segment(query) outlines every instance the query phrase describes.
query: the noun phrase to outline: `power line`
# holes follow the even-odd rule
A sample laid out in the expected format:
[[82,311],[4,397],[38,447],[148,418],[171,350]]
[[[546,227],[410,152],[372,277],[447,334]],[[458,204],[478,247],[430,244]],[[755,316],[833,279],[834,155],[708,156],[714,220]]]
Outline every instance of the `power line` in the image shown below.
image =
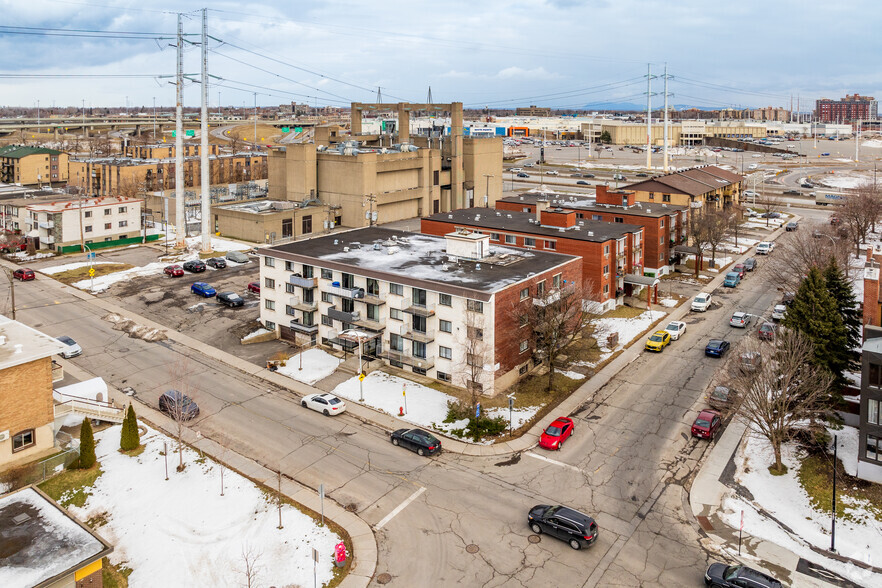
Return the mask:
[[522,102],[526,101],[555,98],[573,98],[577,96],[591,94],[603,91],[621,88],[640,83],[645,79],[645,76],[635,76],[637,77],[627,79],[574,90],[570,90],[547,94],[509,99],[484,101],[471,103],[470,105],[482,105]]
[[63,28],[41,27],[33,27],[4,25],[0,25],[0,33],[17,34],[28,34],[28,32],[39,33],[55,32],[68,33],[89,33],[113,35],[128,36],[142,36],[148,39],[154,38],[158,36],[166,36],[173,39],[175,37],[166,32],[149,32],[127,31],[109,31],[97,29],[75,29]]
[[672,80],[694,86],[701,87],[708,89],[723,90],[730,93],[743,94],[783,99],[789,98],[788,96],[765,92],[746,90],[699,80],[695,80],[687,77],[679,76],[672,76]]
[[[250,93],[254,93],[254,90],[225,85],[230,83],[266,91],[265,93],[258,92],[263,95],[282,97],[279,95],[297,96],[312,99],[318,99],[318,97],[299,93],[282,90],[235,80],[230,80],[222,77],[210,76],[211,78],[221,80],[221,83],[215,83],[215,85],[222,85],[231,89]],[[326,100],[347,105],[351,102],[347,100],[337,100],[322,98]]]
[[85,78],[169,78],[175,76],[167,74],[16,74],[0,73],[0,78],[9,79],[25,79],[29,78],[44,79]]

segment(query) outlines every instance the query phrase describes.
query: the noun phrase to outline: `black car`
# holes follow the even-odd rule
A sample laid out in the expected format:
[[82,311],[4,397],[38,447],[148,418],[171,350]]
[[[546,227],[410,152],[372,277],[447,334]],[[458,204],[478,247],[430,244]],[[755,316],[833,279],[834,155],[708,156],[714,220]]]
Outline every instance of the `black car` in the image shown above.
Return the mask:
[[202,272],[206,271],[206,265],[203,261],[199,260],[191,260],[183,263],[183,269],[187,271],[195,273]]
[[788,222],[785,226],[785,231],[789,232],[794,231],[798,229],[798,223],[796,222]]
[[783,588],[783,583],[761,572],[742,565],[731,566],[721,563],[713,563],[708,568],[705,574],[705,585],[710,586],[740,588]]
[[575,183],[578,185],[590,185],[589,182],[582,180],[580,180]]
[[582,176],[584,178],[595,178],[595,175],[591,173],[583,173]]
[[162,395],[159,399],[159,407],[160,411],[167,413],[170,417],[177,420],[178,416],[182,420],[190,420],[196,417],[200,414],[200,410],[197,404],[188,396],[176,390],[169,390]]
[[737,393],[732,388],[725,386],[716,386],[707,397],[708,403],[711,407],[719,411],[725,410],[731,407],[735,400]]
[[527,178],[531,177],[527,174],[523,172],[521,172],[517,174],[517,177],[522,178]]
[[801,187],[809,189],[811,189],[815,187],[815,185],[811,183],[806,182],[801,184]]
[[755,258],[751,257],[746,259],[742,262],[746,271],[753,271],[756,267],[757,263]]
[[730,349],[730,344],[727,340],[711,339],[707,345],[705,351],[705,356],[717,357],[721,357]]
[[218,269],[226,268],[227,266],[226,262],[223,258],[217,257],[207,259],[206,264]]
[[400,429],[391,433],[391,441],[393,445],[401,446],[416,452],[421,456],[438,454],[441,450],[441,442],[429,432],[419,429]]
[[221,292],[216,295],[217,301],[226,306],[231,308],[243,306],[244,300],[240,295],[234,292]]
[[648,177],[648,174],[640,172],[642,173],[636,173],[636,177]]
[[801,195],[801,193],[799,190],[795,190],[791,189],[792,190],[787,190],[782,193],[785,195]]
[[529,510],[528,520],[531,530],[536,534],[544,533],[568,542],[571,547],[577,550],[591,545],[596,541],[598,534],[598,526],[592,517],[575,510],[563,506],[537,505]]
[[771,218],[776,219],[781,217],[782,216],[780,213],[776,212],[767,212],[762,214],[761,213],[761,218]]

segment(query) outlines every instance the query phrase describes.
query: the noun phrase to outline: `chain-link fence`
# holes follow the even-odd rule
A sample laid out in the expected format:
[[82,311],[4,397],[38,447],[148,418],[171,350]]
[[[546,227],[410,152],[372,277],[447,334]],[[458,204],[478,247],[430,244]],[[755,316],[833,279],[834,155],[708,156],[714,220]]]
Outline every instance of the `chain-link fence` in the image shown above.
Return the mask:
[[31,484],[38,484],[63,471],[75,460],[80,456],[77,448],[70,447],[59,453],[42,460],[15,467],[0,474],[0,494],[21,488]]

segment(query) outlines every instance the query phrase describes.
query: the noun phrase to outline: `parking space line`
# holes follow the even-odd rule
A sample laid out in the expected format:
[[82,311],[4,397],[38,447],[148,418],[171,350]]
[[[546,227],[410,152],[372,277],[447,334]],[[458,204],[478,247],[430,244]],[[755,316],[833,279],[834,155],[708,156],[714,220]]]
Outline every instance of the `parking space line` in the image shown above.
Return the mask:
[[556,465],[571,469],[578,472],[581,472],[580,468],[566,463],[555,460],[536,454],[527,451],[526,455]]
[[387,523],[423,493],[426,489],[425,487],[421,487],[404,501],[377,523],[374,528],[379,530]]

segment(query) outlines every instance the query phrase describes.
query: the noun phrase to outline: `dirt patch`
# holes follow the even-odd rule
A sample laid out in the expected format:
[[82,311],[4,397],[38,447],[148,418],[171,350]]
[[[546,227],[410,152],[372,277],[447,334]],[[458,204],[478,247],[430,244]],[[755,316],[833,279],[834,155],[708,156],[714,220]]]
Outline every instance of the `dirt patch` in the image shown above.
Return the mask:
[[[88,266],[82,267],[57,273],[51,276],[55,279],[69,285],[82,280],[90,278]],[[135,266],[123,263],[111,263],[109,264],[101,264],[92,266],[95,272],[94,278],[130,269]]]
[[165,340],[168,338],[164,330],[144,326],[136,323],[130,319],[125,318],[115,313],[111,313],[102,318],[111,323],[113,329],[125,332],[132,338],[141,339],[145,341],[152,342]]

